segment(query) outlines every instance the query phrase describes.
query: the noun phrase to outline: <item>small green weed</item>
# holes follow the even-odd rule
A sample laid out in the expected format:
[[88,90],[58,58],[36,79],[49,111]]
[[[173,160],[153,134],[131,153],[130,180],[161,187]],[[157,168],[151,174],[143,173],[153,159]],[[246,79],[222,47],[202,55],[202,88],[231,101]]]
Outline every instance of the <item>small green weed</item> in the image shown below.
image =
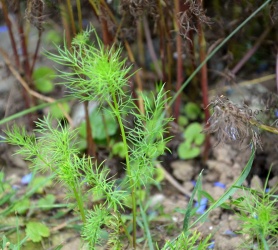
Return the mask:
[[200,155],[201,153],[201,147],[205,139],[205,135],[203,134],[202,133],[203,128],[201,124],[196,122],[194,122],[187,126],[183,134],[185,141],[178,146],[178,154],[180,159],[191,159],[196,157]]
[[263,191],[258,191],[251,189],[246,188],[242,191],[244,195],[236,200],[239,202],[235,202],[235,208],[238,212],[237,213],[237,218],[241,223],[242,229],[236,233],[244,235],[245,239],[244,243],[241,248],[247,249],[245,248],[251,249],[255,247],[255,246],[259,249],[276,249],[278,246],[277,236],[278,232],[278,209],[277,207],[278,203],[277,196],[274,195],[275,190],[266,191],[266,186]]

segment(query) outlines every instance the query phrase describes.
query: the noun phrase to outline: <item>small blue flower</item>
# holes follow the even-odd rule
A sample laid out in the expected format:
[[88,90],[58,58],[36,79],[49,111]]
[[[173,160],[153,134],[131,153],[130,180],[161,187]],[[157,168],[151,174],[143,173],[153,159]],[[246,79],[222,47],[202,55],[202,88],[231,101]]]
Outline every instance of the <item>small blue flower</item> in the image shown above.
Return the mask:
[[212,241],[208,247],[208,249],[214,249],[215,243],[215,241]]
[[26,175],[21,178],[21,183],[22,185],[26,185],[30,183],[32,179],[32,173],[30,173]]
[[256,212],[254,212],[253,211],[252,216],[254,219],[258,219],[258,216]]
[[232,237],[237,237],[238,235],[234,232],[231,230],[227,230],[222,234],[225,235]]
[[220,182],[215,182],[214,185],[216,187],[220,187],[224,189],[226,188],[226,185]]
[[4,33],[8,31],[8,29],[6,25],[2,25],[1,27],[0,25],[0,33]]
[[208,200],[207,198],[202,198],[200,202],[200,205],[197,201],[195,204],[195,207],[198,208],[196,212],[198,214],[203,214],[205,211],[207,206]]

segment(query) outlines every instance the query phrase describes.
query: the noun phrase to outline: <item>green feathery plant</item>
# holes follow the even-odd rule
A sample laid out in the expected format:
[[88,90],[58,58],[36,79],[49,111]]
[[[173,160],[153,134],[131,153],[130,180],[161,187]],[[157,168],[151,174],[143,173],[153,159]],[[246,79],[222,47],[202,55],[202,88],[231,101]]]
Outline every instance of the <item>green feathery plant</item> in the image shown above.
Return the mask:
[[193,233],[187,232],[186,234],[185,232],[181,233],[175,242],[169,245],[166,242],[166,245],[160,250],[174,250],[178,249],[187,250],[203,250],[208,249],[208,248],[211,244],[210,240],[211,240],[212,235],[209,235],[203,239],[201,239],[201,233],[196,231],[193,231]]
[[[115,249],[121,249],[119,229],[125,227],[122,222],[121,213],[124,209],[125,200],[130,196],[132,201],[133,229],[132,246],[136,248],[136,216],[137,206],[136,192],[154,182],[154,160],[164,152],[169,138],[164,138],[166,127],[171,119],[165,117],[165,105],[168,100],[162,86],[157,88],[157,94],[151,102],[143,93],[145,114],[141,114],[128,93],[128,80],[131,67],[125,66],[125,60],[120,59],[121,49],[115,48],[105,48],[93,28],[91,28],[79,34],[73,39],[71,49],[58,47],[58,55],[46,53],[49,58],[62,65],[69,67],[71,71],[59,71],[59,76],[65,81],[61,84],[67,85],[71,96],[75,97],[82,101],[97,101],[102,109],[108,106],[118,121],[124,146],[126,177],[119,188],[109,176],[109,170],[102,164],[98,164],[85,156],[80,158],[78,154],[78,148],[75,141],[76,131],[65,128],[59,123],[57,127],[53,128],[50,117],[38,121],[36,132],[40,136],[28,135],[25,129],[21,129],[16,126],[6,131],[7,142],[20,147],[18,153],[25,155],[26,160],[32,161],[32,167],[39,171],[51,170],[59,181],[68,188],[68,198],[73,198],[77,205],[77,209],[84,224],[82,235],[84,239],[88,244],[90,249],[94,249],[96,244],[100,244],[104,226],[112,232],[108,243]],[[96,198],[103,198],[104,202],[90,210],[86,208],[87,195],[92,195]],[[126,107],[128,107],[135,124],[133,128],[124,125],[126,116]],[[96,44],[90,43],[89,38],[92,33],[96,35]],[[130,238],[126,229],[125,234]]]
[[245,241],[241,247],[250,249],[257,245],[257,249],[277,249],[278,245],[277,235],[278,231],[278,210],[277,206],[278,202],[276,193],[277,191],[278,185],[272,189],[267,192],[267,183],[269,178],[270,170],[263,189],[258,191],[253,189],[247,188],[243,188],[243,195],[238,199],[234,201],[237,218],[235,218],[241,222],[241,229],[237,233],[241,234],[245,236]]

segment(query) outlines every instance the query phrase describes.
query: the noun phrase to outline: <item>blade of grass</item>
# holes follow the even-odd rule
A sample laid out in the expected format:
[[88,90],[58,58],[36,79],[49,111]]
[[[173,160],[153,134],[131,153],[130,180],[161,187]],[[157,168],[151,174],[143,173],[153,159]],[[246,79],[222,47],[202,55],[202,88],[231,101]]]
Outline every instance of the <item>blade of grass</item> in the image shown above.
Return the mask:
[[255,154],[255,150],[253,146],[252,151],[252,152],[248,162],[247,163],[241,174],[238,178],[228,190],[214,203],[208,208],[204,214],[203,214],[192,223],[189,228],[191,228],[195,225],[200,221],[206,217],[212,210],[222,205],[225,201],[229,199],[229,197],[233,195],[237,189],[235,186],[241,186],[243,182],[244,182],[250,171],[252,166]]
[[262,232],[260,235],[261,240],[263,244],[264,250],[269,250],[269,246],[268,246],[267,242],[263,236]]
[[194,188],[188,204],[185,213],[185,215],[183,223],[183,231],[186,233],[188,229],[188,226],[190,221],[190,217],[193,205],[194,198],[198,190],[199,191],[201,189],[201,185],[202,171],[201,172],[198,177],[196,184]]
[[142,217],[143,221],[144,229],[147,237],[149,248],[150,250],[154,250],[153,242],[152,239],[148,223],[147,217],[145,212],[142,206],[141,202],[140,200],[139,204]]
[[72,97],[65,97],[67,98],[63,98],[51,103],[44,103],[30,108],[17,113],[5,118],[1,120],[0,121],[0,125],[4,124],[12,120],[16,119],[25,115],[33,112],[46,107],[62,102],[64,102],[73,99]]

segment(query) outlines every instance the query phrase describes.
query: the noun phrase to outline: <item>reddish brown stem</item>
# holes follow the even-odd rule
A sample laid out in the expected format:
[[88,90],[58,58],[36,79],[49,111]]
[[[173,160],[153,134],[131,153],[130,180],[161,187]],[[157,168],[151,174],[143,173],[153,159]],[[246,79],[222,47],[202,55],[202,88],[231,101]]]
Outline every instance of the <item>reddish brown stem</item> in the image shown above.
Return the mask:
[[[21,63],[21,67],[23,71],[23,77],[26,81],[29,87],[32,88],[32,76],[29,59],[28,49],[26,41],[26,35],[24,31],[23,25],[24,25],[23,19],[20,11],[17,11],[17,26],[19,34],[20,41],[23,58],[24,59]],[[32,97],[34,96],[29,96],[27,92],[23,89],[23,95],[25,102],[26,107],[28,108],[34,105],[36,100]],[[28,115],[28,116],[30,127],[34,127],[33,121],[37,119],[37,117],[33,114]]]
[[136,23],[137,29],[137,41],[138,51],[138,55],[139,65],[142,67],[146,66],[145,65],[145,55],[144,51],[143,34],[142,23],[142,19],[138,19],[140,20],[137,20],[137,25]]
[[[203,64],[205,65],[201,68],[200,74],[201,72],[201,83],[202,93],[203,107],[205,108],[207,107],[209,103],[208,98],[208,87],[207,68],[207,64]],[[205,60],[207,55],[206,52],[206,41],[205,39],[201,21],[199,19],[198,21],[198,33],[200,52],[200,63],[201,63]],[[204,160],[206,161],[208,157],[210,145],[209,136],[209,134],[206,134],[205,145],[203,156]],[[204,109],[205,115],[205,123],[208,124],[207,122],[210,116],[209,111],[209,109]],[[202,2],[203,1],[199,0],[199,3],[201,7]]]
[[[178,92],[181,87],[181,85],[183,81],[183,71],[182,52],[182,39],[179,33],[180,33],[180,26],[177,15],[181,12],[180,11],[179,0],[175,0],[174,2],[175,8],[175,17],[176,31],[177,35],[176,40],[177,60],[177,76],[176,91]],[[177,119],[178,119],[180,113],[181,99],[181,95],[178,95],[178,96],[176,99],[174,107],[174,118]]]
[[276,80],[277,94],[278,92],[278,53],[277,51],[276,58]]
[[150,31],[148,24],[147,18],[144,15],[143,18],[143,25],[146,39],[147,43],[148,51],[153,62],[155,69],[156,72],[160,80],[163,76],[161,71],[155,51],[152,41]]
[[14,56],[15,58],[15,63],[17,68],[21,67],[20,66],[20,62],[16,47],[16,45],[14,37],[12,30],[12,27],[11,22],[8,16],[8,11],[5,0],[1,0],[2,6],[2,10],[5,21],[7,26],[10,39]]
[[[201,82],[202,92],[203,106],[204,108],[208,106],[209,103],[208,98],[208,88],[207,69],[207,64],[206,64],[201,68],[200,73],[201,71]],[[202,63],[206,58],[206,43],[203,31],[201,25],[201,23],[199,23],[199,29],[198,27],[199,36],[200,54],[200,62]],[[205,122],[207,122],[210,116],[209,111],[208,109],[205,109]]]
[[42,31],[43,30],[39,29],[38,34],[38,38],[35,51],[32,62],[31,68],[30,71],[32,75],[34,68],[37,58],[40,45],[41,41]]
[[165,48],[165,42],[166,38],[165,37],[165,21],[163,13],[163,9],[162,8],[161,3],[162,2],[158,1],[159,20],[159,32],[160,50],[160,57],[162,64],[162,76],[163,76],[162,80],[163,82],[167,82],[166,66],[165,53],[166,49]]
[[272,26],[270,27],[268,27],[261,35],[258,39],[254,46],[247,52],[244,56],[231,71],[234,75],[240,70],[251,57],[257,50],[260,46],[262,42],[263,42],[270,30],[271,30]]
[[[34,69],[35,63],[37,58],[40,45],[41,41],[42,32],[43,30],[41,22],[39,22],[38,25],[38,38],[35,51],[33,58],[33,59],[30,71],[31,71],[31,75],[32,74]],[[41,4],[39,5],[37,10],[38,14],[37,16],[42,17],[43,13],[43,5]]]
[[23,21],[22,23],[20,12],[18,12],[18,27],[20,40],[22,52],[23,52],[23,56],[24,60],[22,64],[24,66],[23,71],[24,69],[24,75],[26,76],[28,84],[30,84],[31,77],[30,64],[29,65],[28,51],[26,41],[26,39],[23,27]]
[[103,38],[104,46],[109,46],[113,41],[113,40],[109,32],[108,27],[107,21],[104,17],[105,11],[106,13],[105,6],[103,6],[103,3],[100,8],[101,8],[100,15],[101,15],[99,19],[101,23]]

